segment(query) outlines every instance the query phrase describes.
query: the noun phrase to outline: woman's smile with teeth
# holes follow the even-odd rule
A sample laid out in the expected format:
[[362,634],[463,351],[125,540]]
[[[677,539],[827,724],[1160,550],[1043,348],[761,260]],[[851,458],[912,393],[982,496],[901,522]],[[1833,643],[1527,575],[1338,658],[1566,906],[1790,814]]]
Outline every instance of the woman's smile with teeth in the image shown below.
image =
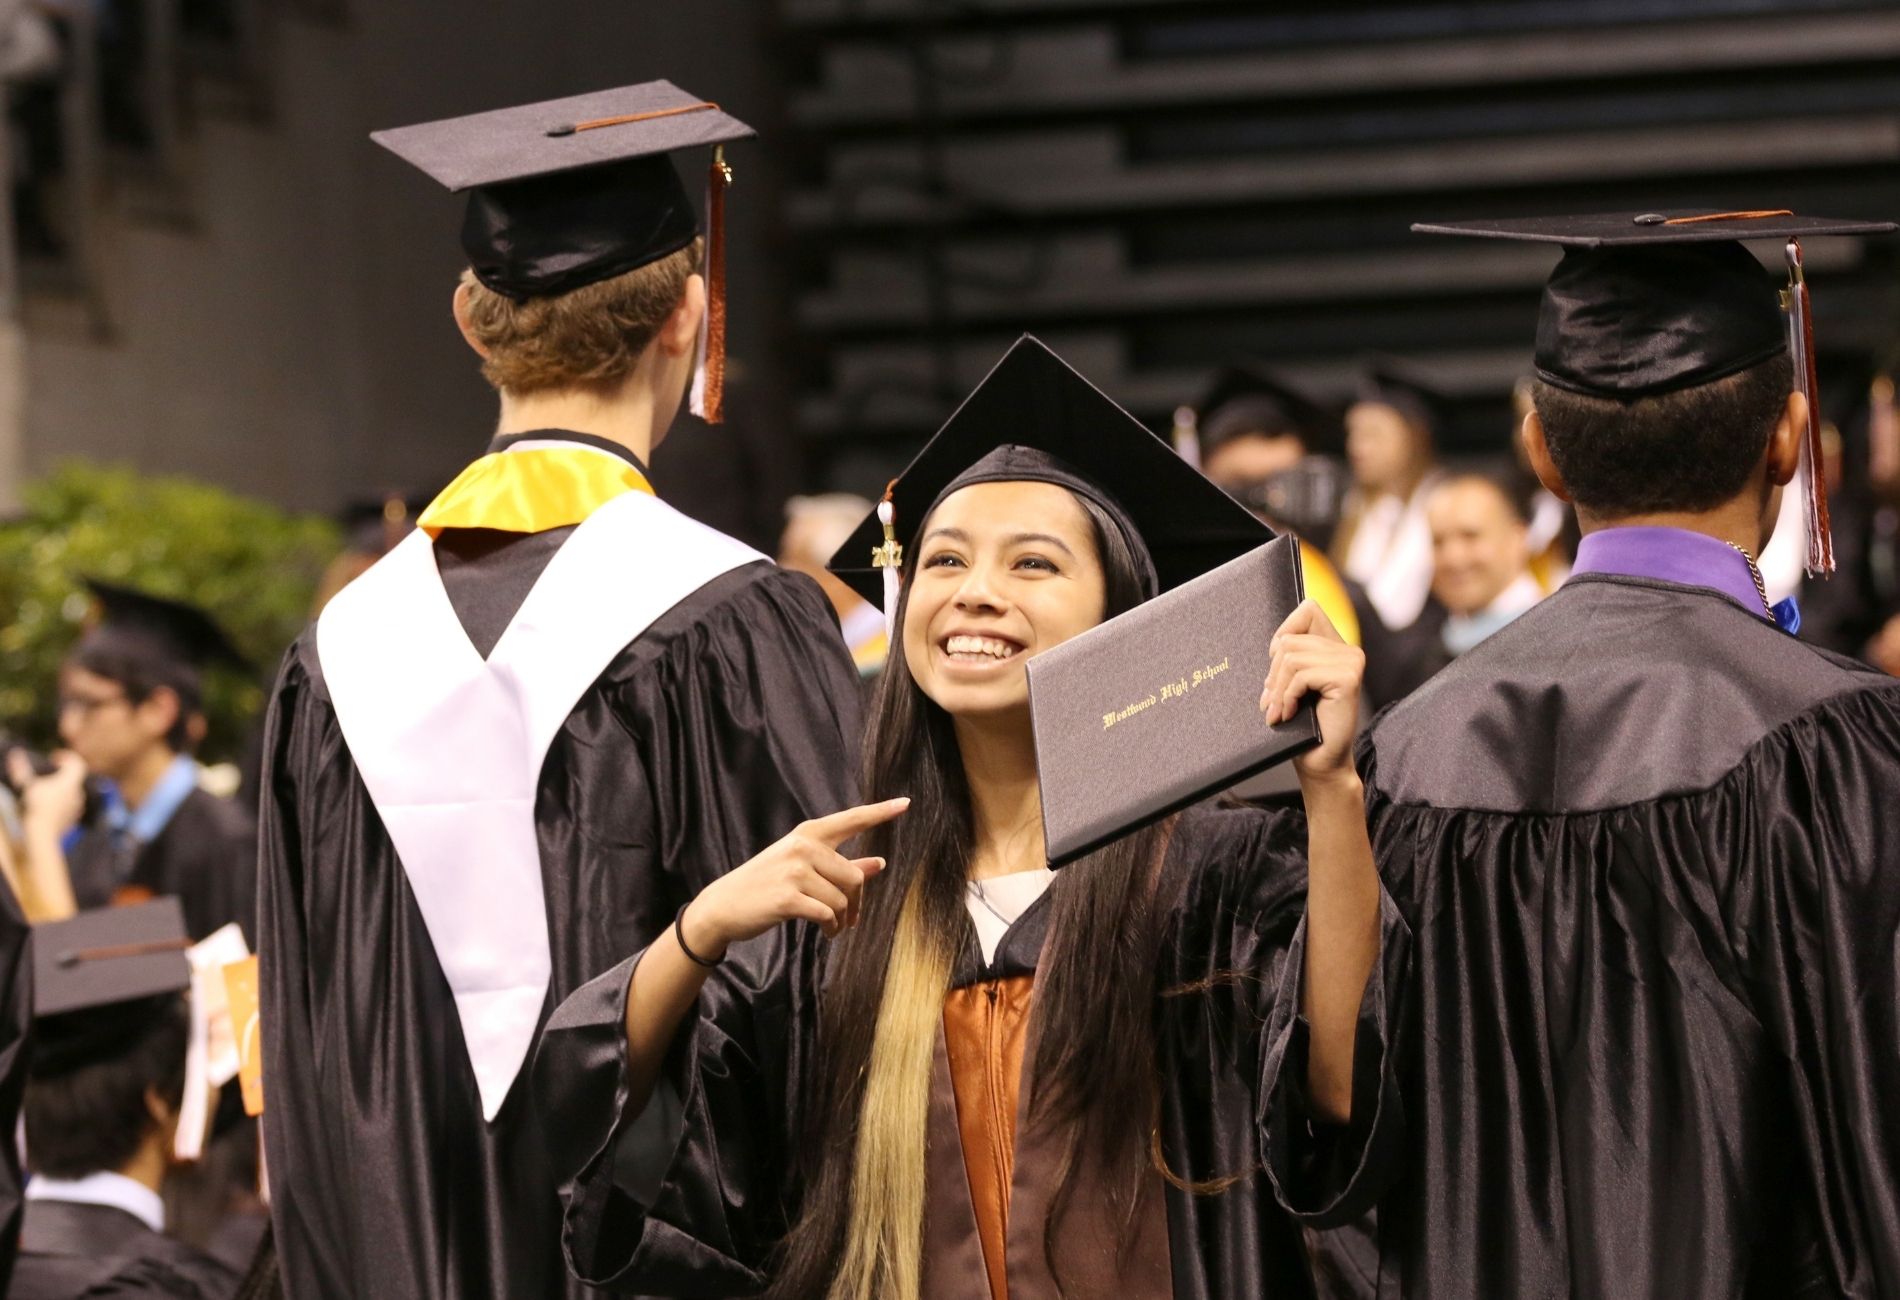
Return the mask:
[[945,653],[951,658],[978,661],[1001,661],[1012,657],[1021,649],[1015,643],[989,637],[959,634],[949,636],[944,643]]

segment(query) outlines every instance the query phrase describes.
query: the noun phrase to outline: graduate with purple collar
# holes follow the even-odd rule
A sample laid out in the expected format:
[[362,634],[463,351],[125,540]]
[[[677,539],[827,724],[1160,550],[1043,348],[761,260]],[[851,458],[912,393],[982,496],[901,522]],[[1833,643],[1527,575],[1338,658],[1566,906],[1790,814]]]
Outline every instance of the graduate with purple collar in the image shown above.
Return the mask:
[[[1360,744],[1377,862],[1414,935],[1416,977],[1397,1063],[1407,1122],[1405,1172],[1377,1211],[1378,1294],[1411,1296],[1900,1296],[1900,747],[1900,682],[1797,640],[1794,610],[1770,607],[1753,559],[1768,542],[1783,492],[1810,485],[1811,341],[1798,257],[1802,237],[1880,233],[1894,227],[1757,214],[1644,213],[1428,228],[1443,233],[1544,240],[1565,246],[1543,296],[1536,343],[1535,409],[1522,428],[1531,463],[1547,488],[1575,505],[1585,537],[1565,586],[1379,717]],[[1788,289],[1740,241],[1785,240],[1793,273]],[[1825,510],[1811,510],[1810,567],[1827,568]]]

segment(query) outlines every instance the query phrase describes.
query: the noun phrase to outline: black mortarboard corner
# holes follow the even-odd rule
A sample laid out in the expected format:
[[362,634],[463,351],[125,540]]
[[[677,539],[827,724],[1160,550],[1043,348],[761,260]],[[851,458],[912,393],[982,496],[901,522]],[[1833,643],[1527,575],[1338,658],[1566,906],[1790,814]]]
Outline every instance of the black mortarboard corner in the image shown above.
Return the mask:
[[143,657],[160,667],[187,674],[195,687],[197,674],[207,667],[224,667],[248,672],[250,665],[210,615],[195,605],[86,577],[84,583],[99,603],[100,621],[81,641],[88,646],[107,643],[120,652]]
[[475,275],[485,286],[514,300],[562,294],[645,266],[687,246],[701,231],[693,206],[667,154],[679,150],[710,147],[713,151],[707,192],[705,273],[709,298],[691,409],[712,422],[721,418],[725,358],[724,192],[732,176],[723,159],[723,143],[756,135],[752,128],[665,80],[373,133],[372,139],[453,191],[469,191],[461,242]]
[[887,489],[881,502],[832,558],[830,570],[892,617],[904,550],[898,528],[912,541],[932,509],[949,492],[979,482],[1032,481],[1057,483],[1092,499],[1132,531],[1152,559],[1159,591],[1170,590],[1273,539],[1273,533],[1179,456],[1175,451],[1034,337],[1025,335],[1012,347]]
[[31,1073],[40,1078],[62,1075],[124,1052],[167,1012],[192,979],[186,952],[189,942],[179,900],[167,896],[133,906],[104,908],[36,926],[33,933],[35,1044]]
[[1429,435],[1439,434],[1449,422],[1452,403],[1450,398],[1395,359],[1383,356],[1371,356],[1362,360],[1354,394],[1354,402],[1387,406],[1397,411],[1409,422]]
[[[1894,223],[1803,217],[1786,210],[1629,213],[1413,225],[1417,232],[1556,243],[1566,250],[1543,290],[1534,359],[1536,372],[1545,382],[1580,394],[1627,401],[1713,382],[1792,349],[1796,385],[1807,397],[1810,415],[1801,468],[1806,509],[1809,573],[1830,573],[1834,567],[1820,444],[1821,409],[1815,376],[1812,311],[1802,265],[1802,237],[1881,234],[1895,230]],[[1789,277],[1783,289],[1737,240],[1784,240]]]
[[1195,407],[1195,426],[1200,453],[1204,456],[1223,443],[1245,434],[1292,435],[1300,437],[1310,453],[1337,453],[1341,439],[1340,415],[1267,370],[1239,363],[1222,368]]

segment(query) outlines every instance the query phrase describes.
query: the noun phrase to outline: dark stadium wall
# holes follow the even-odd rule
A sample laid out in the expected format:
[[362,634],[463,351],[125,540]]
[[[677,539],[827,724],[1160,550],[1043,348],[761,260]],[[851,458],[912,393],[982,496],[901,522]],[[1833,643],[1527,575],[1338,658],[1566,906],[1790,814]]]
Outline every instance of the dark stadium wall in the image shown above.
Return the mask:
[[[353,492],[437,486],[480,449],[494,420],[494,402],[447,314],[459,260],[460,202],[367,141],[371,129],[660,77],[670,78],[753,122],[769,140],[778,113],[767,58],[769,8],[742,0],[702,0],[694,5],[601,4],[594,0],[508,0],[480,5],[354,0],[336,27],[283,17],[272,32],[262,74],[269,108],[261,115],[197,111],[186,133],[182,220],[153,222],[108,194],[97,217],[97,292],[107,329],[100,335],[44,304],[26,303],[25,459],[30,473],[75,455],[194,475],[287,504],[327,511]],[[662,492],[711,521],[765,541],[789,455],[760,413],[774,408],[775,162],[764,144],[735,147],[729,252],[734,380],[729,427],[710,431],[689,420],[655,459]]]

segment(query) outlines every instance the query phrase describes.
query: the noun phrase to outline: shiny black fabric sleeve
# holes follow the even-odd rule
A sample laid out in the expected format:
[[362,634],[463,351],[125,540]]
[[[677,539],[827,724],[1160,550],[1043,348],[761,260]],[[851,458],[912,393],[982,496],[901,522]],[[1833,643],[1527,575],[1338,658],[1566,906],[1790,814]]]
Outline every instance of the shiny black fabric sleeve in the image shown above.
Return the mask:
[[0,1132],[9,1136],[0,1149],[0,1295],[6,1294],[17,1253],[23,1208],[23,1183],[18,1144],[9,1138],[17,1130],[30,1058],[29,1028],[31,1023],[33,988],[30,928],[10,887],[0,882]]
[[765,1286],[768,1257],[789,1223],[786,1171],[791,1167],[801,1087],[809,1085],[817,1022],[815,991],[820,938],[815,927],[794,923],[732,948],[701,991],[696,1014],[682,1027],[654,1100],[639,1113],[628,1113],[624,1025],[629,984],[637,955],[579,989],[557,1009],[540,1040],[533,1068],[534,1100],[558,1175],[564,1212],[563,1247],[572,1274],[594,1287],[695,1299],[755,1294]]
[[634,738],[650,777],[657,824],[656,861],[674,879],[682,902],[807,819],[856,804],[860,687],[829,603],[809,577],[760,566],[720,580],[743,583],[731,597],[672,636],[651,668],[609,688],[622,717],[641,723]]
[[1219,1012],[1236,1038],[1229,1048],[1251,1062],[1251,1142],[1246,1161],[1225,1158],[1228,1174],[1243,1166],[1264,1167],[1279,1206],[1300,1222],[1322,1228],[1349,1221],[1372,1206],[1396,1171],[1402,1130],[1394,1042],[1409,963],[1409,932],[1399,911],[1382,892],[1379,958],[1368,980],[1355,1046],[1353,1122],[1343,1128],[1311,1123],[1306,1093],[1306,1027],[1301,1017],[1305,933],[1306,837],[1304,818],[1296,812],[1227,808],[1184,814],[1170,855],[1186,870],[1172,975],[1178,989],[1229,986],[1238,991],[1230,1010]]
[[1268,1015],[1266,1056],[1258,1119],[1265,1165],[1279,1202],[1294,1217],[1316,1228],[1340,1227],[1370,1210],[1400,1169],[1405,1121],[1398,1072],[1402,1033],[1401,1015],[1409,972],[1409,931],[1395,903],[1381,889],[1379,953],[1363,993],[1354,1044],[1351,1118],[1343,1127],[1318,1121],[1306,1096],[1310,1028],[1301,1014],[1306,923],[1303,917],[1287,955],[1278,991]]
[[342,737],[313,691],[299,642],[287,652],[266,717],[260,785],[257,906],[261,1046],[269,1101],[262,1121],[265,1148],[269,1155],[272,1218],[278,1237],[289,1237],[305,1254],[305,1274],[338,1280],[354,1276],[347,1248],[352,1224],[345,1199],[333,1194],[352,1185],[351,1152],[324,1108],[312,1057],[324,1047],[324,1030],[314,1012],[308,977],[313,960],[324,960],[310,945],[304,905],[307,868],[302,846],[308,842],[293,771],[336,761]]
[[1755,755],[1749,793],[1758,802],[1760,842],[1732,845],[1744,866],[1735,879],[1726,918],[1756,1015],[1788,1063],[1795,1144],[1812,1193],[1817,1237],[1814,1294],[1867,1297],[1900,1295],[1900,823],[1900,687],[1847,693],[1794,721],[1784,739]]

